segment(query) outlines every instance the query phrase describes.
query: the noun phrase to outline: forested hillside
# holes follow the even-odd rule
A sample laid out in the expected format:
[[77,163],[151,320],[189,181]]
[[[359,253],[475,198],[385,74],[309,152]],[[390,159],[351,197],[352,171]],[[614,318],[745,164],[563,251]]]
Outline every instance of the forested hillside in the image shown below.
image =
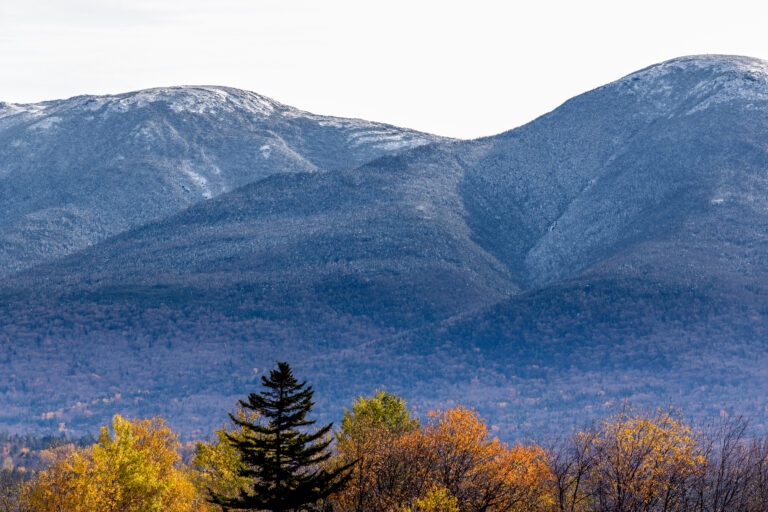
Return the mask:
[[[673,401],[695,419],[743,413],[762,426],[768,421],[767,276],[768,65],[760,60],[731,56],[697,56],[659,63],[575,98],[529,124],[495,136],[471,141],[441,141],[404,131],[405,146],[389,147],[378,138],[367,151],[317,153],[321,146],[304,143],[313,167],[261,173],[252,183],[227,182],[233,189],[129,227],[84,249],[8,275],[0,286],[0,425],[18,432],[33,428],[85,434],[114,414],[167,417],[189,438],[208,432],[224,409],[276,358],[289,359],[323,391],[318,414],[328,420],[334,407],[378,386],[409,396],[417,412],[449,408],[456,400],[477,408],[504,440],[562,431],[628,398],[640,406]],[[138,95],[113,98],[96,110],[106,114],[113,103],[132,112],[202,122],[179,90],[169,99],[131,103]],[[217,141],[224,156],[252,150],[262,142],[233,143],[241,116],[231,108],[236,121],[221,130],[197,126],[194,140]],[[254,163],[243,158],[230,167],[247,177]],[[281,114],[284,122],[305,128],[310,121]],[[336,126],[310,116],[313,130]],[[143,201],[117,194],[139,210]],[[183,172],[180,160],[172,160],[173,173]],[[218,89],[204,89],[204,97],[219,96]],[[338,140],[358,140],[343,130]]]

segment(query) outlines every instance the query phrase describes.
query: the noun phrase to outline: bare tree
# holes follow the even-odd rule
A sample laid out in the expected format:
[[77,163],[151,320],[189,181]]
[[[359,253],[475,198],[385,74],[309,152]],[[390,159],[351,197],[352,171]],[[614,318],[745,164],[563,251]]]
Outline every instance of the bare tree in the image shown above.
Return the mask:
[[588,506],[591,498],[591,492],[588,482],[588,477],[593,468],[594,460],[591,448],[591,429],[586,432],[579,432],[558,441],[548,451],[548,463],[552,475],[556,506],[559,512],[579,512],[588,510]]
[[741,512],[745,510],[748,484],[751,477],[745,435],[748,424],[742,417],[732,418],[707,426],[699,436],[700,454],[706,461],[705,470],[700,474],[691,491],[692,497],[691,502],[693,510],[705,512]]
[[764,437],[752,441],[749,447],[748,465],[751,471],[751,475],[748,492],[747,512],[763,512],[768,511],[768,437]]

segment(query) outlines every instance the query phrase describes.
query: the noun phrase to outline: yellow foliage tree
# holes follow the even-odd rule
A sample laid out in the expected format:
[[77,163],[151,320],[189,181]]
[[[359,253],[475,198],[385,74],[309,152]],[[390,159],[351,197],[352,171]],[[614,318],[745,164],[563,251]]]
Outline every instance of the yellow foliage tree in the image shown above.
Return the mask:
[[447,489],[441,488],[434,488],[428,492],[424,498],[416,500],[413,508],[410,507],[404,508],[402,512],[460,512],[458,501]]
[[23,498],[28,507],[39,512],[57,512],[65,510],[71,512],[188,512],[204,510],[204,503],[187,473],[179,467],[178,439],[160,418],[128,421],[116,415],[113,419],[111,432],[107,427],[102,428],[98,443],[88,448],[55,453],[48,468],[40,472],[25,490]]
[[699,454],[696,437],[691,429],[674,412],[661,410],[647,413],[637,413],[628,408],[607,419],[596,431],[579,434],[591,445],[593,464],[589,477],[592,495],[597,509],[619,512],[636,512],[656,510],[676,510],[684,499],[689,480],[702,471],[706,463],[705,458]]
[[74,445],[70,444],[64,446],[42,451],[40,455],[41,463],[45,465],[48,469],[39,473],[33,481],[21,491],[21,503],[31,510],[38,510],[42,512],[77,510],[79,499],[75,492],[75,475],[71,469],[71,465],[75,450]]
[[[250,492],[251,480],[239,475],[243,465],[239,452],[229,440],[228,436],[240,440],[244,439],[249,433],[242,427],[237,426],[230,430],[224,427],[214,432],[214,439],[209,442],[202,442],[198,444],[192,466],[196,472],[194,480],[200,492],[206,495],[211,491],[221,496],[236,497],[242,488]],[[240,406],[236,412],[236,417],[242,421],[248,420],[255,422],[259,415],[252,411],[246,412]],[[218,510],[217,506],[214,510]]]

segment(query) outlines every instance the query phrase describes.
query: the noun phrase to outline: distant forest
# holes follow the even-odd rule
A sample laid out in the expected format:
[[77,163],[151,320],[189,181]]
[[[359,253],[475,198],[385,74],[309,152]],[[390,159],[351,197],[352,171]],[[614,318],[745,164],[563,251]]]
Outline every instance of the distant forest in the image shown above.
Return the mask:
[[262,390],[241,400],[229,419],[205,441],[183,444],[162,418],[126,420],[117,414],[96,438],[32,437],[0,435],[0,512],[295,510],[338,512],[765,512],[768,508],[768,434],[752,430],[747,419],[722,416],[703,426],[693,426],[674,408],[636,409],[625,403],[605,417],[559,438],[509,444],[500,441],[475,410],[459,405],[418,418],[402,398],[382,390],[355,400],[338,426],[317,424],[313,419],[314,389],[293,377],[289,365],[284,363],[262,379]]

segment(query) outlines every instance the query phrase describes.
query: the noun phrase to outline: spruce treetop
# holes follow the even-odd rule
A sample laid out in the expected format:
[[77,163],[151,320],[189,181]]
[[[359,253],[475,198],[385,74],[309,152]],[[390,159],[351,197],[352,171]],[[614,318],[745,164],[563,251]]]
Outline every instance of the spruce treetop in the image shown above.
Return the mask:
[[232,421],[241,428],[242,435],[227,434],[227,440],[237,451],[243,464],[239,470],[239,476],[248,479],[251,485],[240,489],[238,496],[222,496],[211,491],[212,501],[227,508],[246,510],[269,510],[273,511],[304,510],[342,488],[349,479],[352,464],[330,469],[323,464],[331,457],[330,444],[332,423],[311,431],[307,429],[317,422],[306,418],[312,407],[314,390],[304,381],[298,382],[287,362],[277,362],[277,368],[270,371],[269,376],[262,376],[263,390],[258,393],[250,393],[246,400],[238,401],[244,411],[256,413],[249,416],[229,414]]

